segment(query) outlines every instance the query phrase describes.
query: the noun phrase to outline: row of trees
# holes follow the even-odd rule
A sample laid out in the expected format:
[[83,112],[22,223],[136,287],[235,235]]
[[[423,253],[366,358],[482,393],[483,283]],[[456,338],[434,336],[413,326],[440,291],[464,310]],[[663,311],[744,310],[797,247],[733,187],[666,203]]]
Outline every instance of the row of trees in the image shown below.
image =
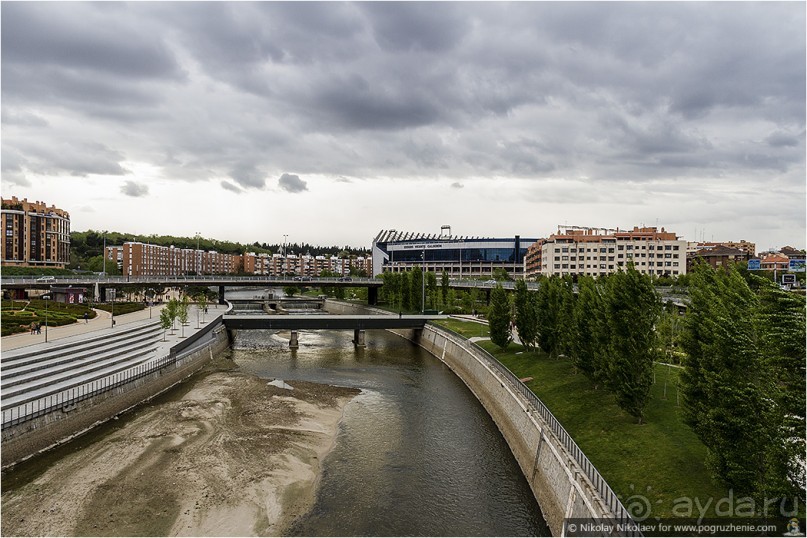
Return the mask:
[[508,308],[504,290],[499,286],[493,291],[488,315],[492,341],[503,349],[509,343],[511,318],[523,343],[527,349],[539,348],[551,356],[569,356],[577,369],[589,378],[596,387],[603,386],[613,392],[620,407],[642,423],[653,379],[653,363],[657,349],[655,326],[661,315],[661,303],[650,278],[629,266],[626,270],[596,280],[592,277],[582,276],[578,279],[579,293],[575,295],[571,278],[552,277],[543,279],[537,293],[529,292],[523,280],[516,283],[512,309]]
[[[178,320],[183,331],[182,335],[184,338],[184,326],[188,324],[188,320],[190,301],[190,296],[186,294],[180,299],[172,298],[167,302],[165,307],[160,311],[160,325],[164,332],[169,330],[173,331],[175,323]],[[205,293],[200,293],[194,296],[194,299],[200,312],[206,312],[208,301],[208,295]]]
[[[446,314],[465,313],[483,313],[487,311],[484,291],[474,288],[467,291],[457,290],[449,287],[449,274],[443,271],[439,276],[435,273],[430,271],[425,273],[425,284],[424,274],[419,266],[404,272],[384,272],[379,277],[385,282],[380,291],[379,299],[385,302],[392,307],[402,311],[419,311],[428,309],[441,311]],[[506,272],[502,271],[501,277],[506,277]]]
[[673,309],[663,308],[650,279],[632,268],[600,279],[580,276],[576,295],[571,280],[555,277],[544,279],[537,293],[528,293],[525,284],[517,281],[511,304],[504,290],[499,287],[492,293],[489,317],[492,342],[505,349],[510,340],[510,319],[514,321],[520,338],[527,348],[539,348],[554,357],[566,356],[597,387],[602,386],[613,392],[618,405],[641,422],[650,396],[654,361],[675,362],[682,356],[681,393],[685,420],[708,449],[707,463],[714,477],[724,482],[737,493],[760,500],[803,495],[805,439],[805,340],[805,296],[782,291],[775,283],[736,267],[716,270],[700,263],[689,276],[691,305],[683,318]]
[[691,304],[686,317],[682,340],[685,368],[681,377],[685,420],[706,446],[708,451],[707,464],[713,473],[736,491],[760,500],[804,495],[805,414],[805,296],[781,291],[773,282],[755,275],[744,275],[735,267],[717,271],[701,265],[691,275],[690,293]]

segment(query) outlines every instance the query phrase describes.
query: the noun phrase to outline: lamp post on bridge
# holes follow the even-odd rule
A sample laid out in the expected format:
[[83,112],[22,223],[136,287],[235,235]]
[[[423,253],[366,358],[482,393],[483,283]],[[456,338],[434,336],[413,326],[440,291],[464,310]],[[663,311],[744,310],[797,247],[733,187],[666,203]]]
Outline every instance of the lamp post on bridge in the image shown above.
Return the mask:
[[424,244],[422,258],[423,263],[422,264],[422,295],[421,314],[424,314],[425,310],[425,281],[426,277],[425,264],[425,242]]

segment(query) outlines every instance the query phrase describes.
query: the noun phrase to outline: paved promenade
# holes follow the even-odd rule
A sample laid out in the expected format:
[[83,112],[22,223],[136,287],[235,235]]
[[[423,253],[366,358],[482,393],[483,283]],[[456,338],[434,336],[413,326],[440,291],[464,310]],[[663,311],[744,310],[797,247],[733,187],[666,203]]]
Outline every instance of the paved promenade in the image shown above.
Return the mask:
[[[112,331],[112,315],[108,312],[101,310],[94,310],[98,315],[86,322],[82,319],[73,324],[56,327],[49,327],[47,331],[48,343],[99,331]],[[20,333],[3,337],[0,341],[0,350],[6,351],[39,344],[45,344],[45,330],[43,326],[41,334]],[[164,304],[160,304],[140,311],[127,314],[114,316],[115,328],[135,323],[141,323],[151,319],[157,322]],[[208,305],[208,314],[203,318],[207,321],[224,312],[226,306],[213,303]],[[196,311],[193,304],[189,311],[189,325],[185,329],[185,337],[189,336],[195,332],[196,322]],[[175,334],[178,338],[181,331],[177,330]]]

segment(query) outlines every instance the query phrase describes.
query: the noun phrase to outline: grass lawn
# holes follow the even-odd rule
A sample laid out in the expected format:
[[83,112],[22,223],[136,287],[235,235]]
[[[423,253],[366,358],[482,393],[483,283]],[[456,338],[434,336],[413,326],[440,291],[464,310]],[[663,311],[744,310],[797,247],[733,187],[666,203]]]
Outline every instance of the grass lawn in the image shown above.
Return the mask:
[[[533,377],[526,385],[549,407],[628,508],[632,497],[641,495],[649,501],[653,517],[686,516],[681,510],[686,506],[694,507],[693,517],[699,517],[695,497],[702,507],[708,505],[707,516],[714,516],[714,505],[718,500],[728,496],[728,491],[712,482],[704,463],[706,448],[683,421],[676,400],[678,369],[656,364],[656,381],[651,390],[651,399],[646,410],[645,423],[639,426],[636,420],[619,409],[612,395],[603,389],[595,390],[582,373],[577,373],[568,359],[553,359],[541,352],[524,352],[521,345],[511,344],[504,353],[487,340],[478,344],[495,356],[519,378]],[[664,398],[665,380],[667,391]]]
[[451,330],[461,335],[466,338],[477,337],[489,337],[489,329],[487,325],[468,321],[462,321],[454,319],[446,319],[433,322],[436,324]]

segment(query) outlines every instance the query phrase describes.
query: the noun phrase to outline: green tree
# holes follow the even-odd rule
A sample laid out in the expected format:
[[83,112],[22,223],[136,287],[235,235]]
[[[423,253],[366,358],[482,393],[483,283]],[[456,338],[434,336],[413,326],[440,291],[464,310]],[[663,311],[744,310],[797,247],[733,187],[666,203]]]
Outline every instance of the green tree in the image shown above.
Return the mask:
[[575,342],[575,326],[574,313],[575,295],[573,289],[573,282],[571,276],[565,276],[560,280],[560,284],[558,290],[559,297],[557,302],[559,309],[556,320],[557,352],[565,356],[571,356],[573,347]]
[[501,285],[497,284],[491,292],[491,303],[488,312],[488,319],[491,341],[503,350],[506,349],[512,339],[510,328],[511,322],[510,310],[510,305],[507,294]]
[[515,288],[514,302],[515,310],[515,325],[518,332],[519,338],[526,349],[531,350],[535,348],[538,334],[538,317],[535,296],[535,294],[529,292],[525,281],[520,279],[516,281]]
[[803,479],[804,475],[803,458],[805,451],[805,408],[807,408],[805,380],[805,363],[807,335],[805,328],[805,295],[783,291],[773,282],[752,275],[751,280],[758,280],[758,290],[759,306],[755,315],[760,346],[763,375],[772,380],[767,394],[774,406],[767,425],[771,430],[771,443],[766,448],[762,468],[765,472],[757,482],[757,496],[763,498],[795,497],[799,496],[804,500]]
[[400,308],[404,311],[408,311],[412,309],[411,296],[411,271],[399,273],[401,286],[400,287],[400,291],[401,303]]
[[168,312],[168,316],[171,321],[171,329],[173,335],[174,327],[175,320],[177,319],[179,311],[179,301],[175,298],[171,298],[164,309]]
[[166,341],[166,331],[173,328],[173,320],[171,316],[171,313],[168,307],[164,307],[166,308],[161,309],[159,320],[160,326],[164,331],[164,337],[163,341]]
[[683,341],[685,370],[681,374],[684,418],[707,447],[707,464],[713,475],[741,495],[749,495],[760,501],[771,473],[770,458],[773,446],[781,441],[781,411],[776,408],[777,383],[770,369],[770,363],[761,359],[759,334],[758,299],[740,273],[733,267],[716,271],[705,264],[699,264],[691,274],[690,289],[691,303],[687,314]]
[[649,276],[640,274],[630,262],[626,271],[620,271],[610,276],[608,282],[610,290],[608,308],[610,335],[608,370],[609,385],[615,396],[619,406],[642,423],[653,379],[653,365],[656,346],[654,328],[660,314],[660,301]]
[[300,289],[296,286],[284,286],[283,289],[284,294],[289,297],[293,297],[295,294],[300,292]]
[[423,309],[423,300],[422,296],[423,290],[422,288],[424,275],[420,267],[416,265],[410,272],[411,283],[409,288],[410,294],[410,302],[412,309],[419,312]]
[[607,344],[602,324],[604,303],[597,283],[592,276],[581,276],[578,281],[578,296],[574,309],[574,342],[571,353],[574,364],[583,374],[593,382],[596,388],[604,379],[604,369],[600,359],[604,356],[603,349]]
[[207,296],[205,293],[201,293],[196,296],[197,305],[200,310],[202,314],[202,323],[204,323],[204,314],[207,310],[208,302]]
[[177,316],[180,322],[181,327],[182,337],[184,337],[184,328],[188,323],[188,317],[189,299],[187,295],[183,295],[182,299],[179,303],[177,309]]
[[443,270],[441,277],[441,294],[443,307],[449,304],[448,301],[448,292],[450,288],[449,285],[449,276],[447,272]]
[[542,280],[538,289],[536,299],[538,319],[538,343],[542,350],[554,357],[559,351],[560,328],[560,314],[562,306],[562,286],[561,279],[555,275]]
[[509,275],[506,269],[502,268],[497,268],[492,270],[492,278],[497,281],[502,282],[511,280]]
[[430,305],[432,309],[436,309],[437,291],[437,281],[436,276],[434,272],[430,271],[426,273],[426,287]]

